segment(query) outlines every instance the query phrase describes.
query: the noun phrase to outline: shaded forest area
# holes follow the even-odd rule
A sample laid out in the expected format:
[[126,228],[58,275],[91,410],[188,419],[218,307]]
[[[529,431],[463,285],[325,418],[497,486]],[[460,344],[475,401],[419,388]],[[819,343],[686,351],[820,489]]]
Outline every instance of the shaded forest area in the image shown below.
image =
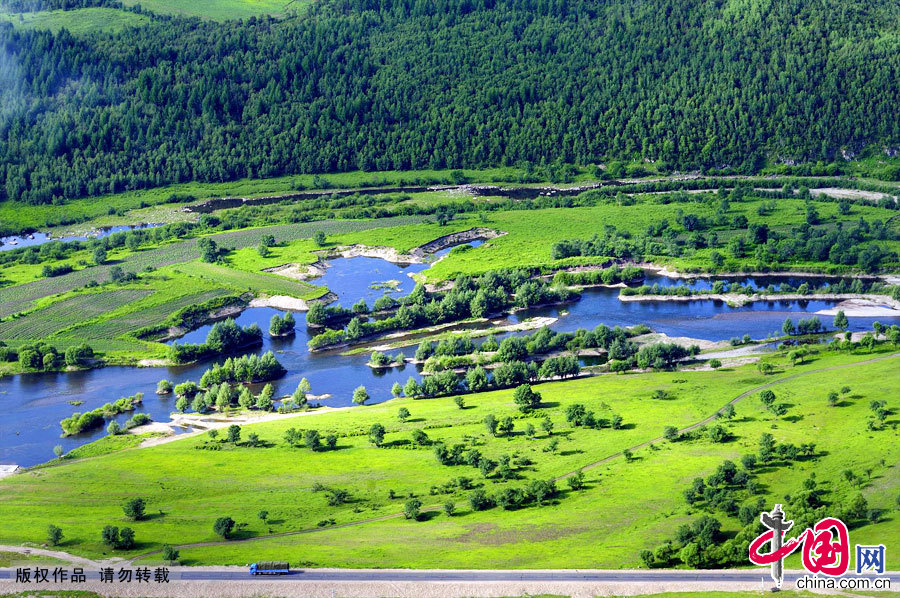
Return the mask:
[[[883,154],[900,148],[900,47],[898,6],[888,0],[645,0],[323,0],[302,16],[281,20],[264,18],[215,23],[185,18],[159,18],[147,26],[86,37],[16,29],[10,24],[0,24],[0,198],[38,203],[194,180],[206,182],[297,173],[488,166],[561,161],[587,165],[606,159],[652,159],[669,168],[744,173],[756,172],[768,161],[840,161],[843,152]],[[90,3],[83,0],[55,0],[68,8]],[[24,9],[30,1],[13,0]]]

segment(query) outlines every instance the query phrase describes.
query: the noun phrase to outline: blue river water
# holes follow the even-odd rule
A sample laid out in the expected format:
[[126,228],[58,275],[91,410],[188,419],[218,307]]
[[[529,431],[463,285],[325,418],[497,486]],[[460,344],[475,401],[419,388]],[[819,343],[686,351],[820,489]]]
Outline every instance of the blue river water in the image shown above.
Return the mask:
[[81,241],[108,236],[115,233],[132,230],[157,227],[163,224],[147,224],[127,225],[108,227],[97,229],[88,235],[82,235],[59,237],[52,237],[50,234],[37,232],[32,234],[15,236],[0,237],[0,251],[8,251],[31,246],[38,246],[53,241],[69,242],[70,241]]
[[[156,421],[168,421],[175,402],[173,395],[160,397],[155,394],[156,382],[164,378],[176,383],[198,379],[215,359],[187,366],[162,368],[111,367],[79,372],[17,375],[0,379],[0,462],[29,466],[53,458],[52,448],[59,443],[66,451],[105,435],[105,429],[61,439],[59,421],[77,411],[86,411],[118,398],[144,392],[144,403],[138,411],[146,412]],[[627,326],[645,323],[656,332],[719,341],[748,334],[755,339],[765,338],[779,329],[788,315],[796,320],[834,305],[830,300],[756,302],[737,309],[715,301],[667,302],[623,302],[618,299],[619,289],[587,289],[578,302],[517,312],[507,319],[512,322],[536,316],[553,316],[559,318],[552,328],[561,332],[594,327],[599,324]],[[349,406],[354,387],[365,385],[374,403],[388,399],[393,382],[404,383],[410,375],[419,376],[416,366],[376,370],[367,367],[368,355],[340,356],[338,351],[309,352],[306,347],[310,336],[299,313],[296,336],[274,340],[266,334],[258,352],[273,351],[289,373],[274,383],[279,394],[291,393],[304,376],[311,382],[313,395],[331,394],[321,403],[332,406]],[[336,259],[316,283],[326,286],[338,295],[340,304],[348,306],[363,296],[369,304],[387,291],[399,296],[409,293],[415,284],[409,275],[430,267],[426,264],[399,266],[380,259],[359,257],[350,259]],[[244,326],[256,322],[266,332],[271,315],[283,313],[273,308],[249,308],[235,319]],[[680,281],[650,274],[646,284],[674,285],[687,284],[695,288],[710,288],[710,280]],[[203,342],[210,326],[204,326],[188,334],[177,342]],[[868,330],[877,318],[850,318],[850,330]],[[730,279],[730,283],[765,285],[782,283],[782,279]],[[399,281],[398,289],[371,288],[374,282]],[[883,324],[900,324],[900,318],[879,318]],[[415,346],[402,349],[407,356],[414,354]],[[117,419],[121,424],[133,414],[122,414]],[[831,317],[821,316],[822,322],[830,328]],[[72,406],[68,401],[84,401],[81,406]]]

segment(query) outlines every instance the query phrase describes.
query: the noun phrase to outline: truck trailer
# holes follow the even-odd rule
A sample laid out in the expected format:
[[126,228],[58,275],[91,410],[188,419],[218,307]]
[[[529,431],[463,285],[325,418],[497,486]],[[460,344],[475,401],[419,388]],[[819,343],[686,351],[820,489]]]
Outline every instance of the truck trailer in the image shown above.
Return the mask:
[[290,573],[288,562],[261,561],[261,562],[251,564],[250,569],[250,575],[281,575]]

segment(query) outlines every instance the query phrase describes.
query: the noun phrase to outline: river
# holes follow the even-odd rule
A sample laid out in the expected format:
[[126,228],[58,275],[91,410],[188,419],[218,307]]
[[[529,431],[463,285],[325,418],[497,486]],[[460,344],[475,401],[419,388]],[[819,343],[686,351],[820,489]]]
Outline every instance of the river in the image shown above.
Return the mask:
[[125,225],[99,228],[85,235],[66,236],[57,238],[48,233],[37,232],[26,235],[0,237],[0,251],[9,251],[26,247],[39,246],[52,241],[64,242],[81,241],[109,236],[115,233],[148,228],[154,228],[163,225],[159,223],[151,223],[149,224]]
[[[215,359],[187,366],[163,368],[112,367],[68,373],[24,374],[0,379],[0,464],[36,465],[53,457],[52,448],[59,443],[67,451],[105,435],[105,427],[77,436],[60,439],[59,421],[77,411],[87,411],[124,396],[144,392],[144,404],[138,409],[158,421],[168,421],[175,402],[174,395],[160,397],[155,394],[156,383],[163,377],[175,383],[198,379]],[[517,312],[508,318],[511,323],[535,316],[551,316],[560,318],[551,328],[563,332],[604,324],[626,326],[643,323],[660,333],[717,341],[747,335],[760,340],[779,330],[787,315],[796,320],[832,306],[835,302],[822,300],[757,302],[738,308],[714,301],[670,302],[623,302],[618,299],[619,289],[595,288],[586,290],[578,302]],[[388,399],[393,382],[404,383],[410,375],[419,375],[415,366],[377,370],[367,367],[368,355],[340,356],[338,351],[308,352],[307,345],[310,336],[300,315],[296,337],[273,339],[266,334],[258,352],[273,351],[289,373],[274,383],[279,394],[291,393],[304,376],[311,382],[313,394],[331,394],[322,404],[333,406],[349,406],[354,387],[365,385],[374,403]],[[336,258],[317,283],[326,286],[338,295],[340,304],[348,306],[363,296],[370,305],[384,292],[394,292],[396,297],[410,292],[415,284],[408,275],[427,269],[429,264],[399,266],[377,258]],[[282,312],[271,308],[249,308],[235,319],[243,326],[255,322],[266,332],[271,315]],[[711,288],[708,279],[680,280],[649,274],[645,284],[686,285],[699,289]],[[850,318],[850,330],[868,330],[876,319],[887,325],[900,323],[900,318]],[[728,282],[761,286],[786,282],[796,286],[803,280],[779,278],[732,279]],[[183,337],[179,342],[203,342],[210,326],[204,326]],[[396,291],[372,288],[372,284],[398,280]],[[820,320],[830,328],[831,318],[823,315]],[[403,353],[411,357],[416,347],[407,347]],[[115,418],[122,424],[131,413]],[[83,405],[73,406],[68,401],[83,401]]]

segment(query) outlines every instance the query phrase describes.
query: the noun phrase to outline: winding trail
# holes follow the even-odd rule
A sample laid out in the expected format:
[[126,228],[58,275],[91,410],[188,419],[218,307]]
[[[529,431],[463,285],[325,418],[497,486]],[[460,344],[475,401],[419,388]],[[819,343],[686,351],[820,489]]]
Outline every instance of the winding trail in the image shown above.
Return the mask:
[[[710,416],[680,430],[680,433],[688,432],[714,421],[728,405],[734,405],[745,398],[769,388],[806,376],[860,366],[900,357],[900,352],[861,361],[809,370],[786,376],[748,390],[736,396]],[[298,530],[231,540],[192,543],[174,546],[178,549],[228,545],[239,543],[285,537],[356,526],[403,517],[404,513],[395,513],[336,525]],[[624,455],[624,450],[588,464],[576,470],[555,477],[553,481],[559,481],[583,471],[595,468]],[[658,437],[628,448],[632,452],[646,447],[653,443],[663,441],[664,437]],[[131,557],[130,562],[140,560],[161,553],[160,549]],[[429,505],[420,509],[423,513],[442,509],[440,505]]]
[[80,566],[97,568],[103,565],[105,562],[96,561],[83,557],[78,556],[62,551],[22,546],[8,545],[0,545],[0,552],[10,552],[28,555],[34,555],[59,559]]

